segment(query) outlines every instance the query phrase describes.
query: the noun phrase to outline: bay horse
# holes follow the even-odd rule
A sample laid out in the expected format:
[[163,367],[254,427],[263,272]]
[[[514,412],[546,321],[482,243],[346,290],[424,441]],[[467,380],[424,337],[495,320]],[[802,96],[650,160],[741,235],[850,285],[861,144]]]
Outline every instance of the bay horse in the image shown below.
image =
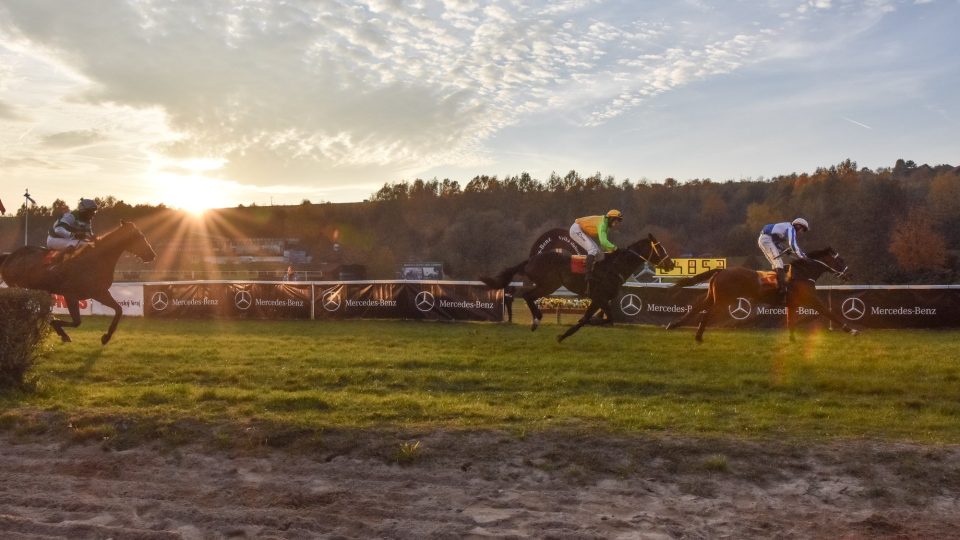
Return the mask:
[[589,297],[590,303],[583,317],[557,340],[565,339],[587,324],[598,311],[603,311],[610,322],[610,302],[616,295],[621,286],[645,261],[669,271],[675,267],[674,262],[666,251],[653,235],[649,235],[624,248],[615,250],[594,265],[593,278],[588,294],[585,274],[574,272],[571,265],[572,254],[555,250],[541,252],[520,263],[505,269],[493,277],[478,278],[491,289],[505,288],[517,274],[529,277],[529,283],[515,293],[525,299],[533,317],[531,330],[537,329],[543,317],[543,313],[535,301],[552,293],[562,286],[579,295]]
[[101,338],[101,343],[106,346],[115,331],[122,313],[121,305],[110,294],[109,289],[113,282],[114,269],[122,253],[129,251],[145,262],[151,262],[157,255],[140,230],[132,222],[122,221],[120,226],[100,237],[90,246],[79,249],[73,256],[67,255],[57,270],[50,270],[51,250],[37,246],[24,246],[8,254],[0,255],[0,276],[9,286],[42,290],[63,296],[72,320],[70,323],[55,318],[50,324],[65,343],[71,341],[63,326],[78,327],[80,323],[79,301],[90,298],[114,309],[114,315],[108,330]]
[[[776,287],[775,273],[741,268],[715,269],[681,280],[674,284],[674,288],[691,286],[709,280],[708,290],[685,315],[665,326],[668,330],[680,326],[699,315],[698,328],[695,337],[696,341],[702,342],[705,329],[716,311],[741,297],[774,306],[783,304]],[[847,265],[837,252],[829,247],[808,253],[806,258],[800,259],[788,265],[788,288],[786,297],[787,321],[791,341],[795,341],[795,328],[799,318],[799,307],[812,308],[822,316],[837,324],[846,332],[852,335],[858,334],[858,330],[849,327],[817,299],[815,282],[823,274],[829,272],[846,282],[850,277]]]

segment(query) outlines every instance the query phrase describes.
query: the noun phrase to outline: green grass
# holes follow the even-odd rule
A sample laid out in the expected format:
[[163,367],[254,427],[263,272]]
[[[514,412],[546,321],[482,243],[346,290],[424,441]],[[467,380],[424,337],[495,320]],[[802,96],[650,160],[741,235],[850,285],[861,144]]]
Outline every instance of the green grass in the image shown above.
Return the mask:
[[[696,346],[690,330],[667,331],[649,327],[586,328],[560,345],[554,340],[562,328],[550,323],[533,334],[524,325],[366,321],[324,322],[231,322],[124,319],[113,341],[105,348],[98,343],[108,319],[88,316],[81,328],[72,330],[73,344],[52,343],[52,351],[32,371],[33,390],[0,396],[0,426],[44,430],[38,417],[62,419],[77,440],[108,439],[129,431],[133,437],[163,436],[179,423],[192,422],[215,432],[226,425],[233,438],[247,425],[266,424],[290,436],[326,429],[382,428],[399,430],[456,429],[503,429],[519,432],[565,429],[763,439],[825,440],[861,437],[941,443],[960,443],[960,360],[956,358],[958,332],[869,330],[857,337],[827,332],[801,333],[797,343],[790,344],[785,331],[710,331],[705,344]],[[141,434],[131,425],[151,426]]]

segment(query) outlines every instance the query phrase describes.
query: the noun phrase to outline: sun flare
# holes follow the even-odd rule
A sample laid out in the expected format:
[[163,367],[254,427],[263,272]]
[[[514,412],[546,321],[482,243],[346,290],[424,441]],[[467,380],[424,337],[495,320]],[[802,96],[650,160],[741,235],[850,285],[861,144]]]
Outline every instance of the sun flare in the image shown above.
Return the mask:
[[234,188],[230,182],[205,175],[209,172],[223,167],[224,161],[216,159],[190,159],[179,161],[153,173],[152,178],[160,202],[169,207],[183,210],[197,216],[203,215],[208,209],[232,206],[234,202],[232,195]]

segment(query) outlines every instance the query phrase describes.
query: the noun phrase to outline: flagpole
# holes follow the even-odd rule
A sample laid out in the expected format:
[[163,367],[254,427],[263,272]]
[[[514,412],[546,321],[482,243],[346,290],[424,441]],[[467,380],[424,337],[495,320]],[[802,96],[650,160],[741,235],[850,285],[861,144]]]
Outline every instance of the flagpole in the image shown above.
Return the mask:
[[30,195],[28,189],[25,189],[24,198],[24,217],[25,221],[24,230],[24,246],[28,246],[28,240],[29,228],[28,224],[29,214],[29,206],[28,202],[36,204]]

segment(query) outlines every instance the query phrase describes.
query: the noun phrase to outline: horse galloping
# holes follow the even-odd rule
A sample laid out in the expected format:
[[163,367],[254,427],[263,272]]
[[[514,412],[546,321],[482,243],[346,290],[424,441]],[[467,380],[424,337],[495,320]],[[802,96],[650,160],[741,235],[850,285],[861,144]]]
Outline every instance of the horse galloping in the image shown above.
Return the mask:
[[80,326],[79,300],[90,298],[112,308],[114,315],[108,330],[101,338],[101,344],[107,344],[115,331],[122,313],[122,308],[109,292],[113,279],[114,269],[122,253],[129,251],[145,262],[151,262],[157,255],[140,230],[132,222],[122,221],[120,226],[100,237],[90,246],[77,251],[73,257],[67,257],[55,271],[51,269],[49,263],[51,250],[36,246],[24,246],[8,254],[0,255],[0,276],[9,286],[42,290],[63,296],[72,320],[70,323],[55,318],[50,324],[65,343],[71,339],[63,330],[63,326],[76,327]]
[[610,302],[616,295],[621,285],[645,262],[669,270],[675,266],[669,255],[653,235],[645,237],[626,247],[612,252],[596,263],[588,294],[585,274],[572,271],[572,254],[560,251],[545,251],[502,271],[494,277],[483,277],[479,279],[492,289],[505,288],[516,274],[528,277],[530,282],[515,293],[525,299],[533,317],[531,330],[536,330],[544,315],[535,301],[552,293],[562,286],[581,296],[587,296],[591,301],[583,317],[557,340],[561,341],[578,330],[601,309],[606,315],[606,320],[610,320]]
[[[678,281],[673,287],[686,287],[709,280],[708,291],[685,315],[665,327],[669,330],[679,326],[699,315],[698,328],[694,339],[701,343],[705,330],[716,309],[742,297],[770,305],[783,305],[776,287],[775,274],[771,272],[756,271],[745,268],[726,268],[712,270]],[[789,283],[786,299],[787,321],[791,341],[795,341],[795,328],[799,317],[798,308],[803,307],[811,308],[824,317],[834,322],[851,335],[856,335],[859,331],[849,327],[826,307],[816,296],[815,282],[822,274],[829,272],[846,281],[850,276],[847,265],[835,250],[828,248],[808,253],[806,258],[795,261],[788,267]]]

